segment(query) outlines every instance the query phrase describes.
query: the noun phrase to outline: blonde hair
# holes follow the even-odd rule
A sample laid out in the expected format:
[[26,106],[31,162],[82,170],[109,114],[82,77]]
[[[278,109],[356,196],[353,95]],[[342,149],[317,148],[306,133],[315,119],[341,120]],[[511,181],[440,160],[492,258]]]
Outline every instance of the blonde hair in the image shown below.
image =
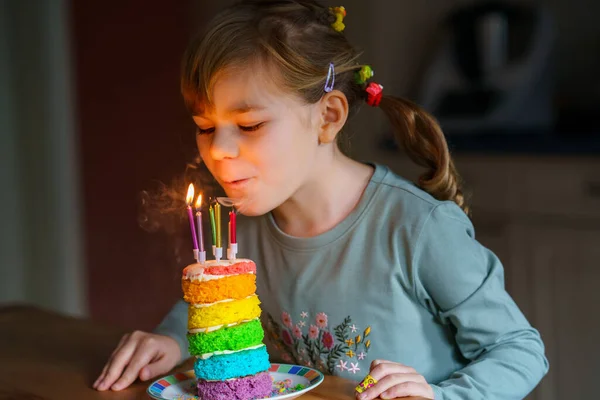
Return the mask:
[[[314,103],[321,100],[330,62],[335,65],[335,89],[344,93],[348,99],[350,116],[357,112],[364,100],[364,86],[355,82],[354,73],[363,66],[358,62],[359,54],[349,42],[344,34],[332,28],[335,17],[329,10],[314,0],[244,0],[224,10],[212,20],[205,33],[192,41],[185,52],[182,65],[181,88],[186,106],[194,115],[212,104],[212,88],[218,74],[228,68],[240,68],[251,64],[264,69],[274,68],[277,73],[272,75],[282,89],[298,95],[308,103]],[[394,127],[397,140],[412,160],[428,169],[419,179],[418,185],[439,200],[451,200],[467,211],[457,172],[452,162],[444,135],[434,118],[415,104],[401,98],[384,95],[379,106],[388,116]]]

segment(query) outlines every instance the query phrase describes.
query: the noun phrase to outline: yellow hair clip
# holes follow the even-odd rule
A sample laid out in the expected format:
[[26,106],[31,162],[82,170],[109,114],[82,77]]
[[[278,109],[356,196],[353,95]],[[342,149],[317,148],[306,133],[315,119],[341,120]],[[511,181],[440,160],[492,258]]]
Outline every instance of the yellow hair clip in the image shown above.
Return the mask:
[[335,31],[340,32],[341,32],[345,29],[345,25],[343,22],[343,20],[346,15],[346,11],[344,7],[342,6],[338,6],[340,7],[330,7],[329,9],[331,13],[335,16],[335,21],[331,25]]

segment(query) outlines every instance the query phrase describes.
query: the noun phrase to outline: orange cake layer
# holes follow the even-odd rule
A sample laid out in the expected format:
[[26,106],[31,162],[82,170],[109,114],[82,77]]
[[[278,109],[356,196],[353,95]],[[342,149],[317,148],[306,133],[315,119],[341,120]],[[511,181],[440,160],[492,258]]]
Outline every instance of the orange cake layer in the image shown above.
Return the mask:
[[182,287],[184,295],[184,300],[188,303],[200,304],[207,303],[212,303],[223,300],[230,299],[240,299],[245,298],[253,294],[256,290],[256,275],[247,273],[245,274],[225,276],[219,279],[215,279],[204,281],[191,281],[187,279],[182,279]]

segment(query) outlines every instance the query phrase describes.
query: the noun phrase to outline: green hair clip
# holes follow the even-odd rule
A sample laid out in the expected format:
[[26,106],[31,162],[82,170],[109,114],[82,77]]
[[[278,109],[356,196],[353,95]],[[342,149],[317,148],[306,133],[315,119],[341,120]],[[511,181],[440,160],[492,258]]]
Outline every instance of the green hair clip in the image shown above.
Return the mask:
[[360,70],[355,72],[355,82],[360,85],[361,85],[365,84],[367,80],[374,76],[374,72],[370,65],[363,65]]

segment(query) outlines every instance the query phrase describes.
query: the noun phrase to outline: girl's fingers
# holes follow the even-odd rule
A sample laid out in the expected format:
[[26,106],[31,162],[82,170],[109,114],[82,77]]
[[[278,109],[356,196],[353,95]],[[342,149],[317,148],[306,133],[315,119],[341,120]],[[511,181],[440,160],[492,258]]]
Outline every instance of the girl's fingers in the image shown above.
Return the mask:
[[129,362],[134,353],[137,346],[137,342],[130,340],[118,351],[112,359],[106,373],[106,375],[102,382],[99,384],[97,389],[101,391],[107,389],[112,386],[115,381],[120,377],[122,373],[124,368]]
[[[423,384],[427,385],[425,380],[420,374],[404,373],[394,373],[384,377],[373,386],[357,396],[361,400],[372,400],[385,393],[389,393],[390,390],[398,386],[402,386],[404,391],[405,390],[412,388],[412,384],[417,384],[419,385]],[[384,397],[387,398],[395,398],[393,397]],[[403,387],[407,385],[407,389]]]
[[[389,363],[394,364],[395,362],[387,360],[381,359],[376,359],[372,361],[370,367],[371,370],[378,365],[384,363]],[[395,363],[398,364],[400,363]]]
[[423,397],[429,399],[434,399],[434,395],[433,390],[430,385],[426,383],[422,383],[412,382],[408,381],[394,386],[382,393],[381,392],[380,399],[394,399],[400,397],[406,397],[410,396]]
[[159,375],[164,374],[170,371],[174,367],[174,363],[170,362],[165,356],[160,356],[142,369],[140,372],[139,376],[142,381],[146,381]]
[[127,334],[123,335],[119,342],[111,354],[97,380],[94,383],[92,387],[96,389],[102,382],[105,377],[107,371],[110,364],[111,364],[112,360],[114,357],[125,343],[129,337],[131,335]]
[[121,390],[127,387],[136,380],[142,368],[149,364],[152,359],[156,354],[156,348],[152,349],[152,345],[146,342],[154,339],[148,339],[141,343],[141,345],[137,347],[137,349],[120,378],[111,386],[111,389],[116,391]]
[[[417,374],[416,370],[413,368],[402,364],[389,362],[381,360],[374,360],[371,366],[371,370],[369,374],[378,381],[387,376],[393,374]],[[374,365],[373,364],[377,361],[382,361]]]

